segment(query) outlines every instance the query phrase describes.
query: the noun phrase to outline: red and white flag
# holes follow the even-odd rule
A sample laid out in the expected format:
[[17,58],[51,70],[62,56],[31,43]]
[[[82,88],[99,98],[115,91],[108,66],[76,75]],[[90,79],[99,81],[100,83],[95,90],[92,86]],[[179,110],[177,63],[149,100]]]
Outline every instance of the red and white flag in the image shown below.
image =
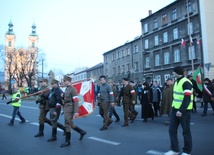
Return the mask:
[[197,42],[198,45],[201,45],[201,39],[198,39]]
[[183,48],[186,44],[186,41],[183,39],[182,38],[181,43],[181,44]]
[[92,80],[88,80],[90,81],[85,81],[74,83],[73,82],[73,86],[77,89],[78,94],[79,106],[79,117],[81,117],[86,116],[90,114],[94,111],[95,107],[94,98],[94,84]]

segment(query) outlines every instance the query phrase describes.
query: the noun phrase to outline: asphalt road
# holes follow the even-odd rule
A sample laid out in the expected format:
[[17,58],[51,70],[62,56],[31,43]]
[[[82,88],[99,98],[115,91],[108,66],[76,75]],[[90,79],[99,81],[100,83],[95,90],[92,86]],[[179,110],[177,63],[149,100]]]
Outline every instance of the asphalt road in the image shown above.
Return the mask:
[[[160,155],[169,150],[170,142],[169,144],[168,126],[164,123],[168,116],[156,117],[153,121],[149,120],[145,124],[140,117],[141,106],[137,104],[136,109],[139,113],[138,117],[134,123],[130,123],[128,127],[121,127],[123,123],[123,116],[122,107],[115,107],[121,119],[121,121],[117,123],[112,123],[107,130],[103,131],[98,130],[102,127],[102,119],[98,113],[98,107],[96,107],[93,113],[87,117],[75,119],[74,123],[81,128],[87,131],[87,133],[82,141],[79,141],[79,134],[72,130],[71,145],[65,148],[60,148],[60,146],[64,141],[65,138],[62,131],[58,129],[57,137],[57,141],[51,142],[46,142],[51,136],[51,127],[46,124],[45,127],[45,134],[43,137],[35,138],[34,136],[38,131],[38,105],[36,105],[34,101],[24,100],[20,111],[27,121],[25,124],[20,124],[17,117],[13,126],[9,126],[6,124],[10,121],[13,109],[11,105],[6,105],[6,100],[0,100],[0,155],[37,155],[41,154],[50,155],[54,155],[58,154],[63,155],[127,155]],[[207,117],[201,117],[202,108],[198,108],[197,113],[192,113],[191,126],[193,141],[193,148],[192,155],[214,155],[214,115],[210,108],[209,109]],[[183,140],[181,127],[180,126],[178,133],[181,150],[183,146]],[[63,115],[59,118],[59,122],[63,123]]]

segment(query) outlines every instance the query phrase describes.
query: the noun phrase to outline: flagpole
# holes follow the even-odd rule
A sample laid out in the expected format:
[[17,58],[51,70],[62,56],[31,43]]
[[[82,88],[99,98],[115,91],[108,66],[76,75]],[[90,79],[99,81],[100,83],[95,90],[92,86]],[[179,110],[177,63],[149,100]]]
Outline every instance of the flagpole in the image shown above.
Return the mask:
[[191,59],[192,73],[193,75],[194,69],[193,55],[192,48],[192,38],[190,32],[190,20],[189,13],[188,0],[186,0],[187,13],[188,27],[189,43],[190,42],[189,50],[191,53]]

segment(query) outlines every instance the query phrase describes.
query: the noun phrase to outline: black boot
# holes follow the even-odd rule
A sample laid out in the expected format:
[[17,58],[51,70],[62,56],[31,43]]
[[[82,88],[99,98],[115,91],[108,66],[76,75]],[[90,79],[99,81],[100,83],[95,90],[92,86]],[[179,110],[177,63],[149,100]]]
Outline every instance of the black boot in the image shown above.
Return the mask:
[[64,131],[63,136],[67,135],[66,134],[65,126],[64,126],[60,123],[57,122],[57,127],[58,127],[62,130]]
[[80,136],[79,140],[82,140],[84,136],[86,133],[86,132],[78,127],[75,127],[74,130],[78,132],[79,134],[80,132]]
[[39,137],[44,136],[44,132],[43,134],[44,128],[44,124],[39,124],[39,133],[38,133],[33,137]]
[[50,139],[49,138],[47,142],[51,142],[57,140],[56,133],[57,135],[57,128],[52,128],[52,137]]
[[60,146],[61,147],[65,147],[70,145],[71,132],[66,132],[66,134],[64,135],[66,135],[65,139],[65,143]]

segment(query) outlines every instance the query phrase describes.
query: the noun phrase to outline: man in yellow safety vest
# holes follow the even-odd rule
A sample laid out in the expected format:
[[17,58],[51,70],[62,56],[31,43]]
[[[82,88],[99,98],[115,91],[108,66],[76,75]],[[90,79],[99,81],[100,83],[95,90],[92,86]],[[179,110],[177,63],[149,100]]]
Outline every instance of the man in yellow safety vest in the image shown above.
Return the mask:
[[24,118],[21,114],[19,110],[19,109],[21,105],[21,94],[19,90],[18,91],[18,87],[15,87],[14,90],[14,92],[12,96],[12,99],[6,103],[8,104],[12,103],[13,109],[12,119],[11,119],[10,123],[8,123],[9,126],[13,126],[14,124],[14,120],[16,116],[17,115],[18,115],[21,121],[20,123],[25,123],[25,119]]
[[192,149],[192,139],[190,127],[190,123],[191,113],[193,105],[193,87],[191,81],[188,79],[183,75],[184,71],[182,67],[178,66],[174,68],[172,73],[174,77],[178,78],[177,79],[174,84],[173,91],[173,98],[171,115],[170,116],[169,133],[171,145],[170,148],[172,149],[164,154],[167,155],[178,155],[179,153],[179,147],[177,134],[178,126],[181,124],[183,131],[184,144],[183,151],[181,155],[189,155]]

